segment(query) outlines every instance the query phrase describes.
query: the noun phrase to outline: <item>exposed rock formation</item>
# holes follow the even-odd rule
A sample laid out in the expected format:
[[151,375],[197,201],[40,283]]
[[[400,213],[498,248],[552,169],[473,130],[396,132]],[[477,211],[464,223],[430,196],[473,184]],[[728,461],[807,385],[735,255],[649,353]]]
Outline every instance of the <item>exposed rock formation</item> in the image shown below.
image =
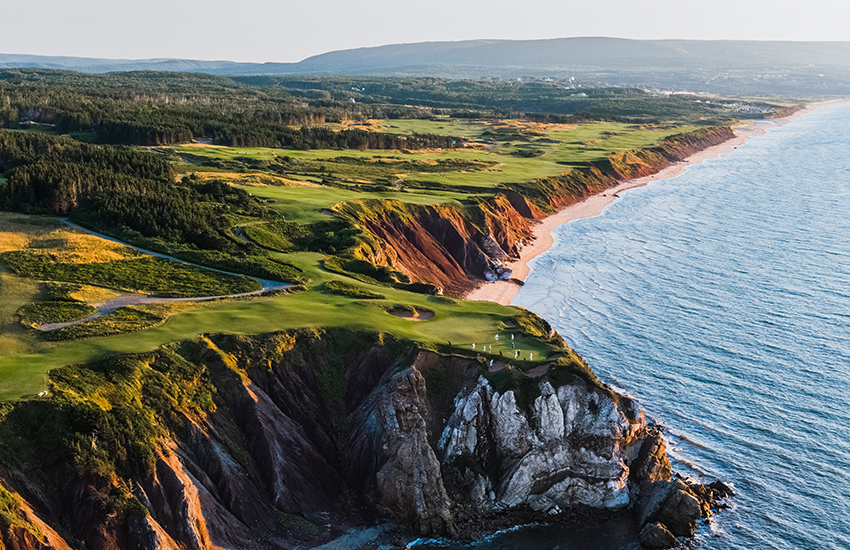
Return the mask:
[[673,547],[677,545],[678,541],[674,535],[662,524],[658,523],[647,523],[640,532],[639,538],[640,544],[644,547],[654,549],[664,549]]
[[[381,335],[308,331],[252,337],[212,336],[116,364],[123,377],[109,382],[108,391],[130,392],[142,387],[141,403],[158,396],[150,383],[178,368],[215,388],[215,402],[203,409],[173,401],[170,409],[159,409],[161,431],[148,467],[116,466],[115,474],[100,466],[94,474],[85,464],[40,473],[24,464],[0,473],[3,484],[19,493],[6,512],[19,519],[0,529],[6,545],[13,548],[172,549],[184,550],[289,548],[335,536],[328,524],[344,528],[383,517],[423,534],[470,533],[463,525],[487,516],[546,518],[579,505],[616,511],[636,503],[642,523],[661,523],[675,536],[690,534],[704,507],[692,487],[671,479],[662,436],[649,430],[637,405],[590,378],[564,375],[531,378],[515,369],[490,374],[476,358],[438,354]],[[104,402],[92,374],[61,377],[53,392],[71,394],[80,379],[101,412],[139,419],[125,410],[136,405]],[[38,414],[40,403],[20,403],[21,413]],[[81,439],[94,450],[101,444],[95,433]],[[651,541],[665,541],[655,528]],[[709,495],[720,495],[719,487],[705,489]],[[72,447],[87,456],[88,448]]]
[[621,508],[629,504],[628,476],[630,464],[640,448],[645,428],[643,418],[631,424],[613,399],[602,391],[589,389],[584,383],[565,385],[556,389],[548,382],[540,382],[540,395],[534,401],[530,411],[523,411],[517,406],[515,392],[497,393],[482,376],[469,394],[458,396],[455,410],[440,438],[440,448],[447,466],[460,469],[461,477],[470,481],[457,494],[471,494],[476,508],[490,510],[527,505],[538,511],[554,511],[579,504],[600,508]]
[[668,548],[678,543],[674,537],[688,537],[694,534],[700,519],[709,519],[714,509],[720,506],[723,499],[734,494],[727,486],[718,481],[708,485],[702,485],[679,479],[672,479],[669,459],[666,453],[666,444],[660,432],[654,432],[645,440],[638,457],[633,466],[632,475],[638,486],[639,496],[635,503],[635,509],[639,522],[643,527],[640,536],[641,544],[649,548]]
[[416,281],[436,285],[448,294],[459,295],[473,287],[470,277],[488,280],[508,279],[511,273],[503,264],[508,258],[515,257],[523,240],[531,237],[530,220],[515,210],[514,203],[531,215],[537,211],[524,199],[516,195],[511,201],[505,194],[478,203],[476,210],[481,223],[472,223],[465,210],[446,205],[421,206],[392,201],[365,200],[339,204],[334,208],[337,212],[355,222],[376,237],[370,249],[361,254],[372,262],[388,265]]

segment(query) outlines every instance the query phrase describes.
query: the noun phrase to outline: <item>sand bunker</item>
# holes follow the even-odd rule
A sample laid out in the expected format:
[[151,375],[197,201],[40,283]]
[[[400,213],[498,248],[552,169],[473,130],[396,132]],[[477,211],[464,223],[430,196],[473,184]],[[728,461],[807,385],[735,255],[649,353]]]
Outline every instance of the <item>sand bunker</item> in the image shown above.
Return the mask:
[[392,308],[387,310],[387,313],[394,316],[408,320],[417,321],[431,319],[434,315],[433,311],[423,308],[415,308],[411,306],[395,306]]

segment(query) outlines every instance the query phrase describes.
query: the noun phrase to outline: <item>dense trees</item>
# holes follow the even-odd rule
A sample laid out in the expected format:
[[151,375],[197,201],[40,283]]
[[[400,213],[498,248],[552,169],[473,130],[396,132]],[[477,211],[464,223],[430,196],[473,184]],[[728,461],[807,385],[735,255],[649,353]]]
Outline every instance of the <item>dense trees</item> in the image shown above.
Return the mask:
[[142,236],[218,250],[236,251],[236,244],[223,236],[229,229],[228,215],[233,211],[250,211],[252,201],[246,192],[224,185],[226,192],[214,184],[194,185],[189,181],[181,185],[175,184],[170,166],[158,156],[146,151],[124,146],[96,146],[54,136],[0,131],[0,166],[14,166],[8,174],[6,183],[0,187],[0,207],[12,210],[57,215],[67,215],[90,226],[130,229]]
[[0,184],[0,209],[55,215],[67,215],[73,221],[140,246],[214,268],[276,280],[301,282],[300,270],[285,262],[267,257],[256,246],[243,243],[231,235],[233,218],[262,220],[278,216],[272,211],[264,208],[248,193],[219,181],[201,183],[189,176],[177,182],[169,165],[158,155],[142,149],[125,146],[91,145],[63,137],[0,130],[0,168],[6,171],[6,181]]
[[[324,97],[316,101],[292,96],[283,88],[273,85],[262,87],[251,86],[221,77],[175,73],[132,73],[108,75],[89,75],[60,71],[0,69],[0,124],[7,125],[27,121],[49,124],[59,133],[87,132],[87,138],[99,143],[148,145],[166,145],[208,137],[218,144],[240,147],[277,147],[301,149],[330,148],[376,148],[451,147],[453,140],[444,136],[401,136],[354,130],[333,131],[321,124],[388,116],[381,107],[356,105],[344,100],[329,100]],[[392,107],[393,115],[426,116],[431,114],[415,108]]]
[[0,204],[9,209],[63,215],[68,214],[84,201],[98,194],[119,192],[137,196],[164,191],[173,175],[167,163],[154,155],[128,147],[108,147],[86,144],[71,139],[47,135],[0,131],[0,171],[8,170],[7,181],[0,189]]
[[700,97],[692,95],[661,96],[636,88],[577,86],[572,82],[521,79],[515,80],[488,79],[472,80],[455,80],[425,77],[395,78],[268,76],[234,77],[234,81],[260,87],[276,86],[285,88],[293,95],[317,90],[326,91],[333,98],[353,97],[367,105],[416,105],[433,111],[438,110],[457,118],[471,116],[492,116],[514,118],[529,118],[543,122],[561,122],[570,123],[588,120],[602,120],[628,122],[660,122],[674,120],[696,121],[708,117],[716,121],[732,117],[720,104],[703,101]]

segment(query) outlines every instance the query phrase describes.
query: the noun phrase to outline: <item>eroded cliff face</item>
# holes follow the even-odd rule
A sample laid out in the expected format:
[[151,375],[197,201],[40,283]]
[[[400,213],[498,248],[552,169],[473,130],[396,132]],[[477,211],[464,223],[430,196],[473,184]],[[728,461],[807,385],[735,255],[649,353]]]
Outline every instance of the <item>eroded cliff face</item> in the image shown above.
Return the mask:
[[[531,236],[530,221],[544,214],[518,194],[510,193],[481,201],[473,207],[464,209],[446,205],[421,206],[392,201],[365,200],[339,204],[335,208],[340,214],[354,221],[375,237],[373,243],[359,254],[376,264],[385,265],[408,276],[412,281],[437,285],[448,295],[461,295],[475,286],[470,277],[492,281],[509,278],[512,272],[503,265],[508,259],[517,257],[520,245]],[[474,212],[475,222],[469,216]]]
[[446,294],[460,296],[476,287],[480,282],[511,278],[511,271],[504,266],[506,260],[517,259],[520,245],[532,237],[530,224],[553,210],[569,206],[612,187],[625,180],[654,174],[695,153],[733,138],[735,133],[729,127],[713,127],[667,137],[657,147],[611,154],[607,159],[584,168],[575,168],[556,176],[525,182],[504,185],[502,192],[491,198],[479,200],[460,208],[443,205],[419,206],[390,201],[355,201],[335,206],[336,212],[366,230],[373,238],[372,242],[357,253],[365,259],[403,273],[414,281],[439,286]]
[[583,382],[554,388],[549,382],[540,382],[541,395],[535,399],[530,411],[520,411],[513,391],[498,394],[483,377],[470,393],[458,398],[456,409],[441,437],[440,448],[448,464],[457,465],[471,481],[463,492],[472,495],[472,502],[479,508],[496,509],[527,504],[534,510],[554,512],[578,504],[599,508],[622,508],[630,503],[628,482],[629,466],[634,459],[645,435],[646,426],[643,417],[632,424],[609,395],[589,389]]
[[[175,401],[169,409],[159,410],[160,429],[148,467],[134,470],[117,466],[114,474],[93,474],[84,463],[41,473],[25,463],[11,464],[0,473],[1,482],[10,492],[0,516],[4,545],[24,549],[47,548],[132,549],[291,548],[332,538],[338,529],[385,518],[423,534],[455,534],[477,518],[520,510],[548,517],[577,505],[616,510],[638,503],[644,524],[665,524],[678,535],[702,514],[698,498],[695,518],[680,519],[693,509],[693,490],[672,480],[662,437],[648,429],[643,415],[633,402],[579,376],[557,377],[557,384],[540,368],[535,373],[492,371],[476,358],[441,354],[384,336],[333,331],[304,331],[250,337],[210,336],[138,358],[131,368],[122,362],[124,385],[144,388],[140,402],[148,402],[149,379],[191,365],[194,376],[215,388],[214,404],[202,409]],[[97,430],[81,439],[94,450],[107,435]],[[56,398],[70,394],[74,380],[54,387]],[[104,414],[117,414],[124,405],[101,403]]]

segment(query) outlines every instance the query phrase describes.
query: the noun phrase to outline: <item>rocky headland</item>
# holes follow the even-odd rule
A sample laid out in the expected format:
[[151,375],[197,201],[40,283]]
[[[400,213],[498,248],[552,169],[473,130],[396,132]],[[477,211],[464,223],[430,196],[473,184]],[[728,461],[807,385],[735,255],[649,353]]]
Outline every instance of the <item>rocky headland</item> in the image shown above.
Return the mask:
[[568,518],[583,522],[614,512],[633,515],[642,527],[641,542],[652,549],[675,545],[678,537],[692,535],[697,525],[728,492],[724,485],[695,485],[672,477],[663,435],[648,425],[636,402],[617,393],[598,380],[577,355],[566,347],[560,357],[527,370],[486,362],[481,358],[437,351],[379,333],[303,330],[254,336],[211,335],[146,354],[115,357],[88,364],[53,371],[47,398],[3,405],[0,433],[12,451],[2,455],[0,529],[5,547],[21,549],[54,548],[123,549],[297,548],[327,542],[350,528],[387,520],[418,534],[472,538],[501,525]]

